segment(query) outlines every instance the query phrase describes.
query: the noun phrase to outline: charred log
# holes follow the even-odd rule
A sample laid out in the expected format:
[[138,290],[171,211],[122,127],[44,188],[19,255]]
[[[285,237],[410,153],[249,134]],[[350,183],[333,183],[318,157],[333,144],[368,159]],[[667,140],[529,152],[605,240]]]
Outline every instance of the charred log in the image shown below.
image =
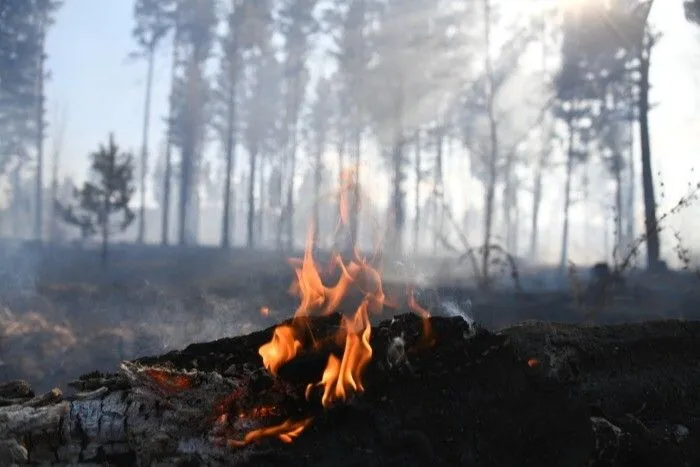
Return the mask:
[[[123,363],[116,374],[90,373],[71,383],[75,392],[63,394],[56,390],[37,397],[25,383],[0,384],[0,399],[7,402],[0,410],[0,465],[53,463],[58,465],[102,463],[108,465],[391,465],[547,465],[570,466],[593,465],[699,465],[700,457],[700,351],[700,323],[669,322],[601,327],[525,324],[494,334],[471,326],[460,318],[431,318],[435,340],[430,348],[421,339],[421,321],[413,316],[401,316],[372,328],[373,358],[364,375],[365,392],[324,411],[315,392],[305,398],[306,385],[319,379],[328,355],[340,351],[331,337],[339,324],[338,316],[310,320],[308,329],[317,342],[314,352],[304,353],[285,365],[274,378],[263,369],[257,349],[271,338],[273,328],[240,337],[192,345],[180,351]],[[250,431],[291,420],[301,423],[314,418],[290,445],[272,437],[241,447],[232,447]]]

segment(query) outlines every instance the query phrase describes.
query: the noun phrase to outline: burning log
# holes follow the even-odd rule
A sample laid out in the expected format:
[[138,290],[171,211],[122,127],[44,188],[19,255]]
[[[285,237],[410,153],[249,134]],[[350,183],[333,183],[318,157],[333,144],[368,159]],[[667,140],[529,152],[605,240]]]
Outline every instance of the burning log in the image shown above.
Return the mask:
[[[99,463],[116,465],[430,465],[696,465],[700,460],[700,374],[699,323],[666,322],[592,328],[526,324],[495,334],[474,328],[459,318],[430,318],[435,342],[430,349],[421,344],[423,321],[413,315],[404,315],[372,327],[370,343],[375,352],[364,373],[364,392],[350,395],[344,403],[322,406],[322,391],[313,390],[307,400],[307,385],[322,381],[328,357],[342,352],[332,339],[312,352],[302,350],[296,358],[279,367],[276,376],[264,368],[258,349],[273,338],[274,328],[241,337],[191,345],[183,350],[123,363],[116,374],[89,374],[70,384],[76,392],[64,395],[56,391],[38,397],[23,383],[0,385],[0,399],[13,402],[0,408],[0,465],[52,462],[61,465]],[[309,319],[308,326],[320,340],[334,335],[342,324],[340,315]]]

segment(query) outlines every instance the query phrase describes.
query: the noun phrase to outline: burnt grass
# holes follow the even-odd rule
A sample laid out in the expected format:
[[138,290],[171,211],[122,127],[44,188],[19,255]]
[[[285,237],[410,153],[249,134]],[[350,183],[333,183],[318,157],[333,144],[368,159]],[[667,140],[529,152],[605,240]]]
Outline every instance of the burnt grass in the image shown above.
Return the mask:
[[[294,274],[284,253],[236,249],[225,252],[218,248],[197,248],[121,245],[112,246],[109,268],[101,268],[98,251],[55,246],[42,248],[0,244],[0,380],[25,379],[38,391],[64,386],[77,375],[95,370],[110,371],[122,360],[158,354],[193,343],[246,334],[270,326],[291,316],[298,302],[286,292]],[[495,292],[487,294],[476,291],[463,276],[465,271],[445,270],[444,265],[457,263],[448,259],[418,261],[410,269],[434,280],[417,288],[419,301],[435,315],[445,315],[450,311],[441,304],[448,302],[469,313],[476,322],[490,329],[499,329],[526,320],[567,323],[598,324],[637,322],[664,319],[700,319],[700,284],[693,274],[672,271],[660,277],[647,277],[641,274],[630,278],[627,289],[605,296],[601,306],[589,303],[578,289],[585,287],[585,270],[576,278],[560,278],[545,269],[520,270],[523,293],[516,293],[506,274]],[[401,274],[387,273],[386,288],[400,294],[403,287]],[[262,306],[270,308],[270,316],[262,316],[259,311]],[[386,316],[408,310],[385,310]]]
[[[290,446],[267,440],[255,450],[249,465],[591,465],[650,465],[699,465],[700,349],[700,314],[700,285],[692,274],[669,272],[655,276],[640,274],[630,277],[626,287],[595,300],[585,294],[585,278],[561,281],[560,287],[543,287],[551,275],[542,270],[523,270],[523,292],[517,292],[507,284],[488,294],[477,292],[455,273],[419,288],[419,300],[433,312],[437,344],[428,351],[415,348],[420,323],[403,308],[387,312],[400,318],[376,324],[372,337],[375,354],[366,374],[366,393],[328,412],[316,410],[314,423]],[[177,367],[223,371],[233,363],[261,364],[256,349],[270,338],[273,325],[290,317],[297,301],[286,293],[293,274],[282,253],[234,250],[115,246],[110,267],[104,271],[95,252],[61,248],[4,252],[0,302],[0,381],[24,379],[39,393],[94,370],[113,371],[119,361],[151,355],[166,356],[142,359],[143,363],[168,362]],[[307,355],[284,367],[280,377],[299,382],[313,380],[322,371],[326,355]],[[388,367],[385,352],[389,341],[402,333],[407,342],[409,366]],[[444,300],[468,311],[480,330],[472,335],[473,327],[461,318],[440,318],[447,313]],[[386,288],[399,290],[404,286],[392,276]],[[262,305],[272,309],[268,317],[258,313]],[[526,362],[533,357],[542,363],[531,368]]]
[[[402,315],[374,326],[371,342],[375,352],[365,374],[366,392],[328,410],[321,410],[317,400],[287,405],[284,417],[316,417],[311,426],[289,446],[269,439],[247,448],[247,455],[236,457],[235,465],[265,466],[286,465],[333,466],[421,466],[425,465],[516,466],[679,466],[700,464],[700,324],[675,321],[584,328],[564,325],[528,324],[493,333],[456,318],[432,318],[435,345],[425,346],[421,340],[421,322],[413,315]],[[196,344],[161,356],[138,359],[138,363],[225,373],[244,366],[259,367],[257,348],[271,338],[271,328],[245,336]],[[280,369],[279,378],[300,388],[319,379],[329,352],[339,349],[318,350],[299,356]],[[316,336],[332,334],[339,324],[338,315],[311,321]],[[386,350],[399,335],[405,340],[406,362],[394,365]],[[258,388],[261,394],[273,383],[263,378]],[[536,358],[538,365],[527,363]]]

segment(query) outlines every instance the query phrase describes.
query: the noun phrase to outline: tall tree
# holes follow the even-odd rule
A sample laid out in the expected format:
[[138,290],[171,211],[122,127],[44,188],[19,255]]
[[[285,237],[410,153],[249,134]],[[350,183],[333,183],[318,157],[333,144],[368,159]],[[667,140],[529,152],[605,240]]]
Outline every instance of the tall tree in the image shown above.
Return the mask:
[[270,43],[266,42],[257,47],[248,57],[247,75],[243,111],[244,120],[243,131],[243,141],[249,156],[249,163],[247,193],[247,205],[246,245],[250,247],[255,246],[255,215],[256,211],[255,198],[255,185],[260,165],[260,155],[267,152],[274,143],[278,124],[280,89],[281,78],[280,65],[275,55],[275,51]]
[[307,61],[313,36],[318,30],[318,21],[314,15],[314,11],[318,0],[283,0],[281,4],[279,14],[279,29],[284,41],[284,98],[285,106],[284,121],[286,140],[286,151],[285,160],[287,164],[286,199],[283,218],[285,227],[286,247],[291,250],[294,244],[294,209],[295,179],[297,164],[297,150],[299,131],[299,122],[309,77]]
[[168,99],[168,114],[166,120],[166,138],[165,157],[163,175],[163,190],[162,194],[161,245],[167,245],[170,231],[170,220],[173,171],[173,163],[172,158],[173,148],[175,144],[175,137],[174,132],[176,128],[176,100],[178,97],[178,79],[177,74],[178,70],[181,65],[180,60],[181,27],[180,14],[181,12],[180,1],[175,1],[173,6],[171,19],[173,32],[172,36],[171,57],[170,82],[170,91]]
[[[77,204],[63,206],[56,200],[56,207],[62,218],[68,223],[81,229],[84,238],[99,233],[102,240],[102,258],[103,264],[107,264],[109,239],[112,232],[125,230],[134,219],[134,214],[129,207],[130,200],[134,192],[133,181],[133,158],[132,154],[121,152],[114,140],[111,134],[107,145],[101,145],[97,151],[91,154],[90,176],[81,189],[75,192]],[[121,219],[115,223],[112,216],[121,214]]]
[[178,107],[175,117],[181,155],[180,170],[180,182],[178,240],[180,244],[193,243],[197,241],[197,221],[199,214],[198,179],[201,157],[206,139],[207,125],[211,117],[208,106],[210,102],[210,87],[205,72],[205,65],[211,54],[217,22],[216,9],[216,0],[193,0],[180,4],[178,15],[182,48],[184,60],[182,74],[179,78]]
[[157,49],[172,26],[173,12],[175,5],[174,0],[136,0],[133,11],[135,23],[132,33],[140,50],[134,55],[140,58],[145,58],[147,65],[144,110],[140,167],[140,200],[137,241],[143,244],[145,235],[145,204],[146,182],[148,166],[148,141],[150,122],[151,96],[154,65]]
[[314,177],[313,202],[314,245],[317,245],[321,227],[320,218],[320,205],[322,178],[324,171],[323,157],[329,140],[329,123],[332,117],[332,85],[328,78],[320,76],[316,84],[314,99],[308,115],[306,132],[309,151],[312,157],[312,165]]
[[28,161],[30,156],[29,146],[34,146],[36,151],[34,233],[36,239],[41,240],[43,236],[43,153],[46,123],[45,118],[45,95],[44,90],[47,73],[45,66],[45,41],[48,30],[53,23],[55,14],[62,3],[56,0],[29,0],[24,2],[6,2],[0,10],[0,74],[0,173],[12,162],[22,165]]
[[363,138],[368,123],[367,94],[371,60],[373,52],[371,23],[380,17],[383,0],[334,0],[325,17],[327,25],[331,30],[334,45],[331,53],[336,59],[338,66],[338,93],[342,93],[338,98],[342,103],[342,114],[346,115],[343,125],[336,128],[342,133],[338,139],[337,145],[349,154],[348,161],[352,167],[354,180],[352,196],[348,199],[349,243],[341,248],[350,255],[356,246],[359,227],[359,213],[361,189],[360,178],[360,168]]
[[238,114],[240,82],[243,76],[244,55],[265,42],[268,38],[262,36],[271,20],[271,6],[269,0],[231,0],[226,17],[226,33],[221,39],[222,57],[220,63],[220,69],[215,90],[216,100],[219,104],[215,108],[215,126],[223,146],[226,171],[223,194],[223,203],[221,246],[226,249],[231,245],[232,207],[232,178],[235,171],[235,162],[238,134]]
[[642,179],[645,211],[645,232],[648,268],[654,270],[661,266],[659,233],[658,229],[651,157],[648,114],[650,109],[649,100],[651,52],[658,39],[648,23],[649,13],[654,0],[644,0],[634,1],[620,0],[610,1],[596,0],[579,5],[570,15],[572,19],[565,24],[565,36],[575,43],[576,49],[573,53],[579,56],[594,73],[608,73],[611,66],[615,67],[620,60],[625,60],[627,67],[628,78],[634,83],[636,98],[636,115],[638,120],[641,151]]

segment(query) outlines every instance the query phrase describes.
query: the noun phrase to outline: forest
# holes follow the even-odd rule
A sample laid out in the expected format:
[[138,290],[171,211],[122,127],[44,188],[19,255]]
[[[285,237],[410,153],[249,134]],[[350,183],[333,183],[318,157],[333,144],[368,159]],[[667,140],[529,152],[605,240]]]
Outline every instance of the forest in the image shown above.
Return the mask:
[[[676,10],[672,24],[700,34],[700,0],[627,0],[101,0],[115,24],[91,24],[87,0],[0,0],[0,465],[498,465],[619,466],[698,465],[700,461],[700,302],[698,240],[692,233],[700,184],[693,170],[667,177],[661,168],[686,167],[696,136],[658,130],[658,88],[675,88],[679,101],[693,100],[667,65],[683,56],[660,51],[666,38],[653,18]],[[82,78],[106,63],[90,56],[89,69],[69,69],[52,56],[81,55],[80,40],[104,52],[119,44],[118,29],[129,44],[87,88]],[[140,78],[132,84],[114,70],[129,67]],[[79,99],[101,113],[74,114]],[[54,81],[73,82],[74,89],[51,87]],[[113,7],[129,5],[128,22]]]
[[[330,249],[338,211],[337,188],[350,176],[354,192],[347,243],[371,246],[380,234],[397,258],[408,251],[436,254],[472,251],[479,276],[488,278],[492,243],[515,257],[541,264],[542,199],[560,170],[563,182],[557,227],[559,247],[549,253],[549,264],[569,265],[572,205],[586,203],[586,217],[603,219],[595,227],[605,248],[585,260],[622,261],[641,234],[646,262],[652,268],[660,263],[659,227],[650,142],[650,70],[655,43],[663,39],[647,20],[654,1],[537,1],[520,8],[510,2],[390,0],[285,1],[139,0],[133,6],[133,48],[128,57],[144,66],[143,136],[132,158],[122,206],[130,211],[127,222],[101,229],[89,228],[84,200],[75,199],[73,177],[59,177],[66,113],[48,116],[45,82],[51,78],[44,44],[62,4],[56,0],[3,3],[0,90],[2,94],[0,168],[5,186],[1,230],[10,238],[59,243],[112,230],[121,241],[184,245],[213,244],[289,250],[300,247],[310,218],[314,221],[321,246]],[[151,115],[152,88],[155,63],[170,60],[168,115]],[[158,118],[165,123],[160,145],[152,140],[150,127]],[[697,23],[697,2],[685,1],[686,21]],[[94,136],[95,146],[106,141],[110,128]],[[52,148],[45,148],[48,132],[52,134]],[[460,194],[453,185],[469,187]]]

